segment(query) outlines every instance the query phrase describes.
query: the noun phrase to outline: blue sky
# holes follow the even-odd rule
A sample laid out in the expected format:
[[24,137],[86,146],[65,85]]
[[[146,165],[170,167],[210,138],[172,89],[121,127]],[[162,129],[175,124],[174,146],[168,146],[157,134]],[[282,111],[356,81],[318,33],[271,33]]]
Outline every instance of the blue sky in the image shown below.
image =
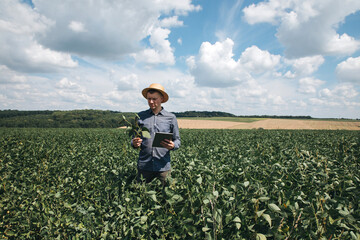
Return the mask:
[[360,13],[360,0],[302,0],[237,1],[233,0],[160,0],[109,1],[32,0],[21,1],[1,0],[0,5],[0,109],[45,110],[98,109],[128,112],[144,110],[148,107],[140,91],[153,83],[162,83],[171,99],[163,105],[169,111],[177,112],[194,110],[199,111],[222,111],[240,115],[284,115],[338,118],[360,118]]

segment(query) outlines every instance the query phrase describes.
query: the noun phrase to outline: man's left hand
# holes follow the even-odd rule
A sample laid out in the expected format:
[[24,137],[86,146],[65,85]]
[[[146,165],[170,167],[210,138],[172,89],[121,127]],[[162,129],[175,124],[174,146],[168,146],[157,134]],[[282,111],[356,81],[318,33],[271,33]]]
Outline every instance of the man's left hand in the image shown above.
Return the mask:
[[170,140],[166,139],[164,140],[160,143],[161,145],[169,150],[173,149],[175,146],[174,142]]

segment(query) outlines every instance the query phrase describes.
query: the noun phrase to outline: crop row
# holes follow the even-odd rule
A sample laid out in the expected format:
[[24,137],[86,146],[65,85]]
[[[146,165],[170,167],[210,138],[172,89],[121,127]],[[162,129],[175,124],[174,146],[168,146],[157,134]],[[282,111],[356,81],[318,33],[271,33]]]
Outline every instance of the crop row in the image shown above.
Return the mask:
[[158,180],[146,185],[135,182],[137,151],[131,148],[125,131],[117,129],[0,129],[0,238],[20,239],[205,239],[360,239],[360,213],[358,197],[360,193],[360,136],[358,131],[201,130],[181,130],[182,147],[172,153],[172,171],[168,186],[163,189]]

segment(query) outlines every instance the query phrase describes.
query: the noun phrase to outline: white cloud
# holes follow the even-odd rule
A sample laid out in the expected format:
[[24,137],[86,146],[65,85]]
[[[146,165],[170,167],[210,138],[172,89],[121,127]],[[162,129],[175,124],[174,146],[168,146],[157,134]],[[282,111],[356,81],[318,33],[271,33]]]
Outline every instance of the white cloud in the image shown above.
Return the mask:
[[0,31],[6,33],[12,33],[16,35],[26,34],[43,33],[51,26],[55,24],[55,22],[48,18],[31,9],[31,7],[26,4],[20,4],[18,1],[4,0],[0,2],[1,9],[0,20]]
[[264,22],[279,25],[277,35],[278,39],[286,48],[285,52],[288,57],[299,57],[323,54],[328,55],[335,55],[339,54],[348,55],[353,53],[360,48],[360,42],[352,37],[345,34],[339,35],[336,31],[340,23],[344,21],[345,17],[360,10],[360,1],[354,0],[343,1],[341,0],[331,0],[324,2],[323,1],[309,0],[300,1],[294,0],[269,0],[269,1],[251,5],[243,9],[245,19],[248,23],[253,24]]
[[296,76],[297,75],[291,72],[292,71],[287,71],[284,75],[284,77],[291,79],[295,78]]
[[360,57],[354,58],[350,57],[345,61],[342,62],[337,65],[336,70],[336,74],[338,79],[343,82],[351,82],[355,83],[360,84]]
[[324,84],[326,82],[318,79],[315,79],[311,77],[304,77],[306,78],[301,78],[299,81],[299,87],[298,91],[302,93],[311,94],[317,93],[316,92],[317,87],[318,87]]
[[[123,56],[137,52],[143,47],[140,44],[142,40],[154,34],[159,34],[153,30],[161,26],[168,28],[173,27],[182,26],[182,22],[178,20],[178,16],[186,14],[191,11],[197,11],[201,8],[193,5],[189,0],[171,1],[144,0],[124,1],[99,1],[95,2],[88,0],[77,2],[66,0],[55,0],[50,2],[45,0],[37,0],[34,4],[37,11],[44,16],[53,20],[57,24],[48,28],[46,34],[38,37],[40,43],[54,50],[69,52],[73,54],[97,57],[111,59],[118,59]],[[148,51],[147,55],[151,56],[159,50],[156,49],[150,53]],[[77,34],[82,31],[81,35]],[[165,15],[165,18],[160,18]]]
[[15,84],[24,83],[27,81],[27,77],[23,75],[21,75],[14,71],[10,69],[6,66],[4,65],[0,65],[0,84]]
[[344,84],[341,84],[337,86],[333,89],[331,90],[327,88],[323,89],[319,92],[319,96],[322,98],[327,99],[346,99],[353,98],[357,96],[358,96],[358,92],[355,90],[353,85],[348,83]]
[[279,16],[283,8],[285,8],[289,5],[285,3],[289,1],[282,2],[278,1],[270,1],[268,2],[261,2],[258,4],[252,4],[247,7],[246,6],[243,10],[245,19],[248,23],[253,24],[265,22],[274,24],[277,23],[277,19]]
[[160,22],[160,26],[166,28],[172,27],[176,27],[183,26],[183,21],[179,21],[178,18],[178,16],[173,16],[171,17],[162,19]]
[[33,44],[24,50],[25,56],[29,61],[32,65],[40,67],[41,66],[44,68],[51,68],[52,66],[61,67],[67,67],[69,68],[78,66],[77,62],[73,61],[70,55],[64,53],[53,51],[42,46],[38,44]]
[[139,53],[134,54],[132,55],[137,61],[152,64],[156,64],[163,63],[167,65],[175,65],[175,58],[173,54],[173,49],[171,48],[169,40],[167,40],[169,33],[170,35],[170,30],[161,28],[157,28],[152,31],[149,41],[152,48],[148,48]]
[[308,76],[312,74],[317,71],[320,66],[324,63],[325,59],[320,55],[315,55],[317,56],[306,57],[295,59],[285,59],[285,63],[286,63],[293,66],[292,67],[294,71],[293,73],[289,72],[288,72],[284,75],[289,78],[293,78],[301,76]]
[[71,81],[66,78],[64,78],[60,80],[56,85],[57,88],[64,89],[70,89],[77,90],[82,88],[76,83]]
[[[199,11],[202,7],[193,5],[189,0],[171,1],[143,0],[125,1],[102,1],[94,3],[90,0],[79,2],[56,0],[51,2],[43,0],[34,1],[34,8],[18,1],[5,0],[0,2],[1,13],[0,18],[0,63],[14,69],[26,72],[47,72],[56,71],[60,68],[76,67],[77,63],[73,61],[70,54],[82,57],[94,57],[108,59],[120,59],[129,54],[137,53],[137,60],[152,64],[164,63],[168,65],[173,65],[175,61],[170,43],[167,38],[170,33],[168,28],[182,26],[183,22],[178,20],[178,15],[185,15],[191,11]],[[142,45],[149,36],[149,45]]]
[[240,61],[240,63],[248,70],[252,73],[256,73],[256,74],[265,72],[266,71],[273,70],[279,65],[281,57],[280,55],[273,55],[268,52],[269,51],[264,51],[260,49],[256,46],[252,46],[248,48],[241,54]]
[[25,4],[22,4],[17,1],[11,1],[5,0],[0,2],[0,9],[2,9],[0,16],[0,64],[6,65],[9,68],[26,72],[44,72],[55,71],[60,68],[69,68],[76,67],[77,63],[71,59],[70,54],[54,51],[41,45],[35,40],[35,36],[44,34],[48,28],[54,25],[54,22],[38,13]]
[[78,92],[63,90],[59,90],[57,93],[63,100],[67,102],[83,104],[86,103],[88,104],[92,102],[93,100],[89,95],[83,92]]
[[195,81],[198,85],[203,86],[209,86],[217,88],[220,88],[238,85],[245,80],[249,79],[249,75],[241,66],[241,64],[233,59],[233,51],[232,51],[234,43],[231,39],[228,38],[222,42],[217,42],[214,44],[207,42],[203,42],[200,48],[199,53],[197,57],[192,56],[187,59],[187,63],[190,69],[191,74],[195,77]]
[[[138,76],[135,74],[130,74],[125,76],[120,76],[117,81],[116,79],[115,81],[117,85],[117,89],[118,91],[135,90],[140,88]],[[114,78],[115,78],[115,76],[111,77]]]
[[270,95],[269,98],[272,102],[273,104],[278,105],[286,105],[286,103],[281,96],[274,96]]
[[69,25],[69,27],[72,31],[77,32],[87,32],[87,30],[85,28],[84,24],[81,22],[75,21],[71,21]]
[[268,90],[262,86],[254,79],[250,79],[243,84],[239,87],[243,90],[242,91],[241,95],[247,97],[253,97],[257,98],[259,97],[263,97],[267,94]]
[[240,85],[248,91],[244,94],[254,95],[263,94],[265,90],[261,87],[260,89],[257,82],[253,79],[252,75],[258,76],[260,74],[273,76],[278,74],[275,70],[281,67],[280,61],[282,56],[277,55],[273,55],[266,51],[260,49],[256,46],[252,46],[248,48],[243,52],[238,60],[234,59],[233,47],[235,42],[228,38],[226,40],[212,44],[208,42],[203,42],[197,56],[192,56],[187,59],[187,64],[190,70],[190,72],[194,77],[197,85],[210,87],[221,88],[232,87]]

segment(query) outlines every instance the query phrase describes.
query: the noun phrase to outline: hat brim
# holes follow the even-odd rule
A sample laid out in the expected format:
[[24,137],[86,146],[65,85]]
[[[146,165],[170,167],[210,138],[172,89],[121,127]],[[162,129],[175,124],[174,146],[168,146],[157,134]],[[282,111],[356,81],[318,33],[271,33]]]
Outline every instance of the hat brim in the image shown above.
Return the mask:
[[163,103],[167,102],[169,98],[168,94],[164,91],[160,89],[154,88],[146,88],[142,90],[142,95],[145,96],[143,97],[147,99],[147,94],[149,90],[154,90],[159,92],[163,95],[163,99],[162,103]]

